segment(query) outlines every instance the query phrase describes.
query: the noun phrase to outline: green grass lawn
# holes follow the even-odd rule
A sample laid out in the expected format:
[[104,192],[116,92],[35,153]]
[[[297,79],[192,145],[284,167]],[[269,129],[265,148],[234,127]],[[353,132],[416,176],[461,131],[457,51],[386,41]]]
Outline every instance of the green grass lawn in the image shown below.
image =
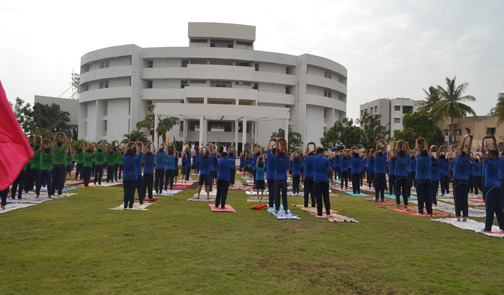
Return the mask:
[[[76,195],[0,215],[1,226],[0,294],[304,294],[504,294],[504,240],[466,231],[422,217],[412,216],[378,208],[363,197],[355,197],[344,194],[331,198],[331,206],[341,214],[356,218],[360,223],[331,223],[323,219],[318,219],[297,208],[291,208],[302,220],[278,220],[265,211],[251,210],[244,191],[229,191],[228,201],[238,213],[212,213],[206,202],[187,202],[195,191],[188,189],[172,197],[163,196],[146,211],[110,211],[106,209],[122,204],[123,188],[103,188],[80,189]],[[290,204],[302,204],[302,197],[289,197]]]

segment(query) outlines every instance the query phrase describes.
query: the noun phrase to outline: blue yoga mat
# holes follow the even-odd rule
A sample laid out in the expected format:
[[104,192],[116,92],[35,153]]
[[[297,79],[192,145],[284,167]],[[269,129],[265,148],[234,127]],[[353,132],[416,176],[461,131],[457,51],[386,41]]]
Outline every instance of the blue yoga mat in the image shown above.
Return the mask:
[[351,192],[346,192],[347,194],[355,196],[361,196],[366,197],[364,196],[369,196],[369,195],[361,193],[359,194],[355,194]]

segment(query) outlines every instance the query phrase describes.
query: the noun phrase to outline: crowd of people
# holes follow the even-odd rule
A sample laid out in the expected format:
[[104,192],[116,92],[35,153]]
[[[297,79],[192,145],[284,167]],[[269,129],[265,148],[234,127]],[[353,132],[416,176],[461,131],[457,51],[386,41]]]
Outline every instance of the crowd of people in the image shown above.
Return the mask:
[[[493,136],[483,137],[481,154],[471,153],[472,135],[466,135],[460,146],[429,146],[424,138],[418,138],[412,150],[405,141],[399,141],[394,145],[389,145],[383,140],[378,141],[375,148],[364,151],[356,147],[333,152],[327,151],[311,142],[304,149],[288,153],[286,149],[287,143],[284,138],[271,138],[264,149],[258,145],[251,151],[242,151],[239,156],[239,169],[245,178],[253,179],[254,188],[262,198],[267,187],[269,207],[274,208],[277,214],[282,204],[284,212],[288,213],[287,180],[291,174],[293,194],[299,195],[301,181],[303,186],[304,206],[317,207],[317,217],[331,219],[329,191],[331,182],[339,181],[339,189],[348,189],[348,181],[352,183],[352,194],[359,194],[364,182],[375,191],[375,201],[384,202],[385,193],[394,195],[397,206],[407,206],[413,188],[415,187],[418,201],[418,214],[432,214],[433,206],[437,206],[437,196],[448,194],[452,185],[457,220],[464,222],[468,216],[468,194],[482,192],[487,212],[485,230],[490,231],[495,213],[500,228],[504,230],[504,151],[499,158],[499,145]],[[158,148],[151,142],[144,146],[143,142],[133,142],[120,146],[117,141],[110,144],[103,142],[96,144],[82,143],[77,150],[72,149],[65,134],[59,131],[52,140],[33,134],[29,139],[35,155],[24,167],[12,185],[12,197],[21,199],[23,193],[34,189],[38,199],[42,185],[47,187],[48,197],[62,193],[66,177],[70,177],[76,163],[75,180],[82,180],[87,187],[93,178],[93,184],[101,185],[105,168],[107,172],[106,182],[112,183],[122,179],[124,188],[124,208],[133,207],[135,190],[142,205],[146,196],[152,200],[154,190],[158,195],[164,190],[172,190],[179,177],[179,161],[181,165],[180,173],[182,182],[188,181],[191,174],[199,174],[198,199],[204,187],[209,200],[213,187],[217,189],[215,206],[225,208],[228,189],[234,185],[237,168],[236,162],[237,156],[233,147],[218,148],[211,143],[198,147],[186,145],[180,154],[173,144],[161,144]],[[8,189],[2,192],[2,209],[6,204]],[[490,140],[494,149],[485,149],[485,140]]]

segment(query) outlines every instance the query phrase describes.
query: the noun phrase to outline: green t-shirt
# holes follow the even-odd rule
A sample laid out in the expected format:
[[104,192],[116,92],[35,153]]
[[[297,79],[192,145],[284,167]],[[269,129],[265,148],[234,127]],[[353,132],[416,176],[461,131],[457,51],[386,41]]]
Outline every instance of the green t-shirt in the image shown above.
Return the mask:
[[95,157],[95,154],[93,153],[89,153],[85,152],[83,156],[83,160],[84,166],[82,167],[91,167],[93,166],[93,162]]
[[103,165],[105,163],[105,159],[106,155],[104,151],[100,151],[96,153],[96,165]]
[[38,150],[34,152],[34,155],[32,159],[31,160],[31,169],[35,169],[37,170],[41,169],[41,159],[40,161],[42,151]]
[[107,154],[107,160],[109,167],[110,165],[112,166],[116,164],[116,157],[114,153],[110,154],[111,153]]
[[116,163],[120,164],[118,165],[122,165],[124,164],[123,159],[123,154],[118,152],[117,150],[116,152]]
[[77,164],[83,164],[84,162],[84,157],[83,159],[84,154],[83,152],[79,152],[78,154],[77,152]]
[[65,157],[65,161],[66,165],[72,165],[73,160],[73,156],[71,153],[70,155],[66,155]]
[[60,147],[55,146],[53,149],[54,157],[54,164],[57,165],[65,164],[66,150],[66,145],[63,145]]
[[44,152],[45,153],[41,153],[40,160],[41,166],[41,170],[49,170],[49,172],[52,168],[53,160],[55,156],[51,153],[47,154]]

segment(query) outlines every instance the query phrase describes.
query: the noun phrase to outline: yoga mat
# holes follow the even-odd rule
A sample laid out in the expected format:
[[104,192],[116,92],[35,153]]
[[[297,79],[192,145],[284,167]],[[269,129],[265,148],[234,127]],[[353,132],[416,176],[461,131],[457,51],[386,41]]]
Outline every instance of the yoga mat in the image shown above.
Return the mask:
[[149,206],[153,204],[151,203],[145,203],[141,205],[138,203],[134,203],[132,208],[128,208],[126,209],[124,208],[124,204],[122,204],[114,208],[109,208],[109,210],[118,211],[147,211],[150,209],[145,209]]
[[227,204],[225,205],[225,209],[221,209],[220,205],[217,209],[215,206],[215,204],[208,204],[212,211],[215,212],[231,212],[236,213],[236,211],[231,205]]
[[500,231],[499,227],[494,225],[492,227],[492,231],[493,232],[489,233],[484,232],[484,230],[485,224],[482,222],[478,222],[474,220],[470,219],[467,220],[467,222],[458,222],[456,218],[444,218],[440,219],[432,219],[432,221],[437,221],[443,223],[449,224],[461,229],[473,231],[475,232],[484,234],[491,237],[497,237],[502,238],[504,237],[504,233]]
[[179,185],[171,187],[174,189],[181,190],[179,189],[184,189],[188,187],[188,185]]
[[[353,218],[350,218],[346,216],[339,214],[338,213],[338,212],[334,210],[330,210],[331,214],[334,218],[334,222],[352,222],[357,223],[358,221]],[[317,208],[315,207],[304,207],[304,205],[298,204],[294,205],[293,206],[311,214],[311,215],[316,216],[317,214]],[[327,219],[327,215],[325,218]]]
[[[150,199],[147,197],[145,197],[144,200],[144,202],[152,202],[150,203],[154,202],[160,198],[158,197],[154,197],[151,199]],[[138,198],[133,201],[138,202],[139,202],[139,199]]]
[[251,197],[247,198],[247,202],[269,202],[269,198],[268,195],[266,195],[261,199],[263,200],[259,200],[259,198],[255,197]]
[[200,195],[200,197],[198,200],[197,195],[196,193],[194,196],[186,200],[189,201],[194,201],[211,202],[215,202],[216,195],[210,195],[210,199],[207,199],[206,193],[205,195]]
[[156,194],[156,195],[165,196],[173,196],[173,195],[178,193],[182,191],[180,190],[163,190],[160,194]]
[[283,210],[281,212],[279,209],[279,212],[275,214],[275,212],[268,212],[270,213],[274,216],[279,220],[300,220],[301,218],[294,214],[289,210],[287,215]]
[[387,200],[389,199],[384,199],[384,201],[381,201],[381,199],[377,200],[376,201],[373,197],[372,199],[367,199],[365,200],[370,201],[381,204],[395,204],[395,201]]
[[369,196],[369,195],[361,193],[359,194],[355,194],[352,192],[346,192],[347,194],[355,196]]
[[[452,217],[453,216],[455,211],[455,207],[454,205],[441,202],[438,201],[438,202],[437,206],[433,204],[433,209],[434,209],[450,213],[452,213]],[[468,210],[468,216],[471,217],[485,217],[486,213],[485,208],[481,209],[479,208],[469,207]],[[417,201],[413,200],[410,202],[417,205]]]
[[37,204],[31,203],[8,203],[5,207],[5,209],[1,209],[0,207],[0,214],[6,213],[11,211],[28,207],[36,205]]
[[404,213],[416,216],[431,217],[450,217],[454,216],[454,214],[452,214],[438,210],[433,209],[433,213],[432,216],[431,215],[424,212],[424,214],[417,214],[418,210],[417,206],[408,206],[408,208],[403,208],[405,207],[401,205],[399,208],[395,206],[377,206],[377,208],[382,208],[392,210],[398,212]]

